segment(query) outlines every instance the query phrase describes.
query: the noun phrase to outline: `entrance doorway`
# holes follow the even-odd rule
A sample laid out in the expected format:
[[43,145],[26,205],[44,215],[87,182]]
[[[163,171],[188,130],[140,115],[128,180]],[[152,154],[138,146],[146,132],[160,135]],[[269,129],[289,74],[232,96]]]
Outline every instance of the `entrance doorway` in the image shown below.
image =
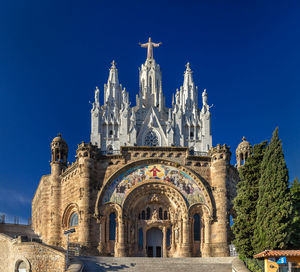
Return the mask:
[[163,234],[161,230],[157,228],[152,228],[147,231],[146,239],[147,237],[147,244],[146,242],[147,250],[147,256],[150,257],[162,257],[162,248],[163,238]]

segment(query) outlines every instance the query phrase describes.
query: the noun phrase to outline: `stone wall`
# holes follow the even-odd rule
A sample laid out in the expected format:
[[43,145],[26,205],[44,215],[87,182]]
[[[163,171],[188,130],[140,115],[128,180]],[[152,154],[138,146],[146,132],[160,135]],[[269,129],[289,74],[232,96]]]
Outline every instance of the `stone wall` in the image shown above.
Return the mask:
[[[52,176],[59,173],[54,171],[51,175],[43,176],[38,187],[32,203],[32,222],[34,231],[39,234],[44,243],[66,247],[66,236],[62,233],[71,227],[68,226],[70,215],[74,212],[78,213],[78,225],[74,227],[76,232],[70,235],[70,242],[81,248],[92,249],[93,254],[99,254],[97,248],[100,241],[100,225],[95,216],[96,204],[101,189],[116,175],[128,168],[145,163],[160,163],[172,164],[175,168],[186,169],[187,174],[197,177],[199,185],[206,193],[206,198],[211,199],[212,211],[211,218],[207,218],[207,222],[203,222],[206,226],[207,232],[202,234],[207,237],[206,242],[207,249],[204,256],[228,256],[228,240],[229,236],[227,215],[235,188],[236,182],[236,169],[229,164],[230,156],[229,148],[219,146],[206,156],[198,156],[190,155],[187,148],[177,147],[122,147],[119,155],[101,155],[92,144],[82,143],[78,146],[77,155],[77,160],[66,168],[61,167],[57,185],[52,185]],[[51,233],[50,226],[54,226],[54,220],[56,236],[50,242]],[[59,191],[57,202],[53,192],[54,186]],[[212,154],[218,154],[219,158]]]
[[59,272],[64,271],[65,267],[65,256],[64,252],[59,251],[46,245],[34,242],[22,242],[20,238],[14,239],[0,232],[0,272],[15,271],[19,262],[22,261],[26,264],[26,268],[31,272]]

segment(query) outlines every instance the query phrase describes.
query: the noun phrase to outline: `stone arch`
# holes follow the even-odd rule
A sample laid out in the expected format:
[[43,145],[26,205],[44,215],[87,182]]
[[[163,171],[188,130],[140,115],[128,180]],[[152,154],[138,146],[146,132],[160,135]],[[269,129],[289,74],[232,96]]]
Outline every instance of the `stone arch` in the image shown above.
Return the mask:
[[199,213],[204,217],[207,219],[211,219],[213,216],[213,212],[209,206],[205,204],[199,204],[197,203],[189,207],[189,213],[188,211],[189,217],[190,218],[192,218],[195,213]]
[[[100,223],[100,238],[101,242],[100,246],[101,250],[99,250],[103,253],[110,254],[115,253],[115,244],[119,242],[118,235],[119,230],[118,229],[118,224],[121,220],[122,216],[122,209],[118,204],[114,203],[106,203],[105,205],[101,206],[100,211],[99,209],[98,223]],[[110,233],[110,215],[114,212],[116,216],[115,219],[115,240],[111,240],[109,239]]]
[[192,170],[176,162],[171,161],[166,159],[156,158],[150,158],[146,159],[142,159],[129,163],[112,174],[107,180],[103,187],[98,191],[97,198],[95,206],[95,215],[98,217],[100,214],[99,208],[100,208],[103,195],[109,186],[113,181],[116,178],[124,172],[130,169],[135,166],[151,164],[163,164],[177,168],[179,170],[181,170],[192,178],[203,192],[207,207],[209,208],[211,216],[215,217],[216,208],[215,207],[215,203],[210,186],[206,180]]
[[69,226],[70,219],[72,215],[72,214],[76,212],[78,215],[79,220],[80,218],[79,208],[78,205],[76,203],[72,203],[68,205],[67,206],[64,211],[62,218],[62,224],[63,228],[68,228]]
[[15,259],[15,267],[14,271],[17,272],[18,272],[19,265],[23,262],[24,263],[26,268],[26,272],[31,272],[31,267],[30,263],[27,258],[26,258],[22,256],[17,256]]
[[185,200],[180,192],[175,188],[157,181],[152,181],[150,182],[146,182],[139,185],[130,192],[125,199],[123,206],[123,212],[126,217],[128,217],[133,213],[132,209],[134,209],[138,203],[137,200],[142,197],[155,197],[155,194],[161,198],[163,196],[170,200],[169,201],[173,203],[173,205],[178,207],[182,215],[188,213],[188,208]]
[[109,202],[104,205],[100,207],[99,212],[100,217],[105,215],[109,215],[110,213],[115,212],[116,214],[116,218],[118,219],[122,217],[122,208],[116,203]]

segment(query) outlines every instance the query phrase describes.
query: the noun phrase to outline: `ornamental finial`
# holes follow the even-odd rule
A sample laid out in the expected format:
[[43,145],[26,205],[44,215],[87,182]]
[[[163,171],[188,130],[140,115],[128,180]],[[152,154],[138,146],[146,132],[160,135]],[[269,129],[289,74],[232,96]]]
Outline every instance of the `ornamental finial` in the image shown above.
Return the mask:
[[112,68],[116,68],[116,63],[114,59],[111,63],[112,64]]
[[184,66],[188,69],[185,69],[189,71],[191,70],[190,67],[190,63],[188,61],[187,64]]

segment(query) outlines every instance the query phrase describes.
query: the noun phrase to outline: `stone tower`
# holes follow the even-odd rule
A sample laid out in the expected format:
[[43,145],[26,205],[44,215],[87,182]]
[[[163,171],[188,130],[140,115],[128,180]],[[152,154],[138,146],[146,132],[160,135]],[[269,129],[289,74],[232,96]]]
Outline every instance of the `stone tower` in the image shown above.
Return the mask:
[[236,153],[237,167],[240,167],[245,164],[246,160],[247,160],[251,153],[251,146],[249,142],[248,141],[247,142],[245,136],[244,138],[243,136],[242,141],[238,146],[236,150]]
[[58,133],[58,136],[54,138],[51,144],[51,164],[50,162],[51,167],[50,184],[51,188],[49,205],[50,211],[50,222],[48,232],[49,230],[49,239],[48,243],[54,245],[58,245],[61,238],[60,236],[61,232],[60,207],[61,195],[61,178],[60,176],[62,172],[67,166],[68,150],[68,146],[64,139],[62,139],[62,135]]
[[230,164],[231,153],[228,146],[224,145],[222,146],[218,144],[217,146],[210,149],[209,154],[211,157],[211,178],[212,176],[211,185],[213,190],[214,198],[216,202],[216,216],[217,220],[211,227],[211,233],[218,233],[218,235],[212,235],[210,240],[212,252],[209,253],[215,256],[228,256],[229,253],[227,244],[228,234],[228,224],[229,224],[227,216],[228,207],[227,194],[228,194],[227,189],[229,181],[228,178],[228,171]]
[[80,181],[79,189],[80,199],[78,202],[79,211],[80,215],[80,221],[79,225],[80,227],[80,231],[78,240],[82,246],[86,247],[90,247],[93,243],[91,237],[91,224],[92,216],[91,212],[92,200],[90,189],[92,186],[92,182],[95,178],[95,160],[98,148],[90,143],[86,143],[82,142],[82,143],[78,145],[78,148],[76,152],[78,160],[79,171]]

